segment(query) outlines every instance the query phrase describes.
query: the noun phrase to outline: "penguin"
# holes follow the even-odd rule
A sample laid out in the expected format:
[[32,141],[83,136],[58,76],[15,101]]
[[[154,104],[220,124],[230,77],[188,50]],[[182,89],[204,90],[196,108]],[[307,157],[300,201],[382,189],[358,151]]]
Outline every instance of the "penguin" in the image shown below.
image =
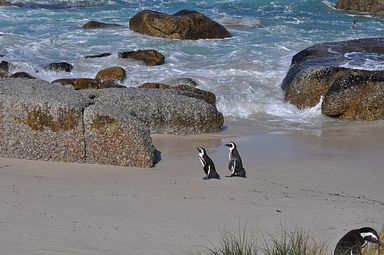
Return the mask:
[[352,26],[350,26],[354,29],[356,29],[358,26],[357,22],[359,21],[355,20],[354,19]]
[[363,227],[363,228],[351,230],[342,237],[337,244],[334,251],[334,255],[362,255],[362,248],[369,242],[376,244],[380,246],[382,243],[378,234],[375,230],[369,227]]
[[214,179],[220,179],[220,175],[216,172],[215,166],[213,162],[209,156],[207,154],[205,149],[201,147],[197,148],[197,149],[199,152],[199,158],[206,176],[202,178],[203,180]]
[[233,142],[229,142],[231,143],[225,144],[225,146],[229,147],[229,162],[228,167],[231,174],[230,176],[225,176],[228,177],[241,177],[246,178],[246,172],[243,166],[241,158],[239,154],[235,143]]

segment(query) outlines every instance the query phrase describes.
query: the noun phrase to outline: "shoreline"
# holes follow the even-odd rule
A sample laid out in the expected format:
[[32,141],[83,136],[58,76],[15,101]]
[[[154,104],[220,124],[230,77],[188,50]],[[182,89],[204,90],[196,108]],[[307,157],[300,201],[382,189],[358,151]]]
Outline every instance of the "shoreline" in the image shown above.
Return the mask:
[[[382,169],[383,139],[379,134],[384,130],[384,126],[335,128],[286,132],[265,132],[242,135],[243,129],[234,122],[227,122],[228,128],[221,133],[194,136],[153,135],[153,142],[156,148],[161,151],[161,161],[153,168],[145,169],[98,165],[34,161],[0,158],[0,223],[2,239],[0,245],[6,254],[128,254],[188,254],[204,251],[204,247],[219,243],[221,231],[224,227],[235,234],[246,223],[247,230],[258,235],[268,233],[278,236],[282,226],[292,230],[297,227],[302,229],[318,240],[328,241],[330,252],[339,238],[350,229],[365,226],[381,229],[383,223],[379,216],[384,208],[382,197],[382,182],[384,175]],[[230,178],[202,181],[203,172],[197,156],[196,146],[205,146],[221,177],[227,174],[228,150],[223,146],[229,139],[236,142],[248,175],[248,179]]]

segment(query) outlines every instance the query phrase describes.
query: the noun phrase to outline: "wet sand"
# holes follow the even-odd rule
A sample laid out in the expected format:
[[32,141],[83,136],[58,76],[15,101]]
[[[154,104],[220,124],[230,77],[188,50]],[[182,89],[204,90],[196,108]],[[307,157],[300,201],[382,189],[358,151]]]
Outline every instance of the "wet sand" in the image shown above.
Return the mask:
[[[327,241],[331,251],[339,238],[351,228],[369,226],[379,229],[383,225],[384,197],[384,140],[382,124],[360,127],[353,125],[345,127],[317,130],[252,132],[252,127],[244,127],[230,122],[227,129],[218,134],[180,137],[156,134],[153,138],[156,148],[161,151],[161,162],[153,169],[143,169],[96,165],[31,161],[0,158],[0,246],[3,254],[104,254],[190,254],[202,250],[211,243],[218,244],[221,231],[224,227],[233,232],[246,224],[249,232],[259,237],[262,244],[262,233],[279,234],[281,227],[291,230],[298,227],[308,232],[319,240]],[[228,153],[224,144],[232,140],[236,141],[249,178],[226,178]],[[196,151],[197,146],[205,147],[223,178],[219,180],[202,181],[203,173]]]

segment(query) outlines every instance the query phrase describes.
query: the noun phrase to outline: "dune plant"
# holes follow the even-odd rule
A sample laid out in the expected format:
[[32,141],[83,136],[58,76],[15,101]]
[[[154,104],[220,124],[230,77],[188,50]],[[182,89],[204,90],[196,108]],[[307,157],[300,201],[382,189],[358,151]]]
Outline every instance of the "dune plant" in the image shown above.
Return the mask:
[[207,248],[207,253],[200,253],[200,255],[254,255],[258,254],[265,255],[328,255],[329,253],[326,245],[317,243],[307,234],[303,231],[299,230],[290,231],[282,229],[279,238],[277,238],[272,235],[267,235],[264,239],[264,245],[260,247],[257,244],[257,239],[252,235],[248,235],[245,225],[243,229],[239,228],[238,234],[233,234],[227,229],[221,232],[221,237],[220,246],[217,247],[212,244],[212,248]]
[[279,238],[274,237],[270,234],[268,239],[265,239],[264,246],[262,250],[264,255],[324,255],[328,254],[327,244],[322,243],[318,243],[302,230],[297,229],[293,231],[282,229],[281,234]]
[[208,252],[204,253],[200,253],[200,255],[206,254],[209,255],[257,255],[256,238],[251,234],[249,234],[245,225],[244,227],[239,227],[237,234],[231,233],[227,228],[223,228],[220,232],[221,236],[220,241],[220,246],[216,246],[212,244],[212,247],[206,248]]

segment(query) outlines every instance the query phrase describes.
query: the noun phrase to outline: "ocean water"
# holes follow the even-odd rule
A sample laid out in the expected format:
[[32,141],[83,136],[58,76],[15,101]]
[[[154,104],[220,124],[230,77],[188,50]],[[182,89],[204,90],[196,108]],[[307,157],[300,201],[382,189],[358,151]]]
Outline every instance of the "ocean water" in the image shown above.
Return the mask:
[[[123,66],[129,75],[124,85],[128,87],[137,86],[145,82],[166,82],[174,79],[188,77],[197,81],[200,88],[214,92],[217,97],[217,106],[227,119],[243,121],[248,125],[270,129],[313,129],[344,125],[360,125],[361,122],[340,121],[320,115],[320,105],[309,109],[299,110],[285,101],[280,85],[289,67],[292,56],[303,49],[317,43],[369,37],[383,37],[384,20],[366,15],[358,15],[334,9],[336,0],[277,0],[273,1],[259,0],[68,0],[13,0],[19,7],[0,7],[0,56],[0,60],[7,60],[15,65],[12,71],[26,71],[39,78],[50,81],[60,78],[71,77],[94,77],[100,69],[116,65]],[[156,38],[138,34],[131,31],[128,26],[129,19],[135,14],[144,9],[173,13],[181,9],[197,10],[226,26],[234,37],[228,39],[187,41]],[[119,59],[116,52],[140,49],[155,49],[166,55],[166,62],[163,66],[148,67],[139,62]],[[357,53],[348,55],[351,60],[348,65],[358,68],[384,69],[384,56],[368,56]],[[50,62],[67,61],[74,65],[73,71],[69,73],[43,71],[42,67]],[[119,28],[96,30],[82,30],[81,26],[91,20],[121,24]],[[106,52],[113,53],[109,57],[97,59],[85,59],[85,55],[92,55]],[[357,20],[357,28],[352,28],[353,20]]]

